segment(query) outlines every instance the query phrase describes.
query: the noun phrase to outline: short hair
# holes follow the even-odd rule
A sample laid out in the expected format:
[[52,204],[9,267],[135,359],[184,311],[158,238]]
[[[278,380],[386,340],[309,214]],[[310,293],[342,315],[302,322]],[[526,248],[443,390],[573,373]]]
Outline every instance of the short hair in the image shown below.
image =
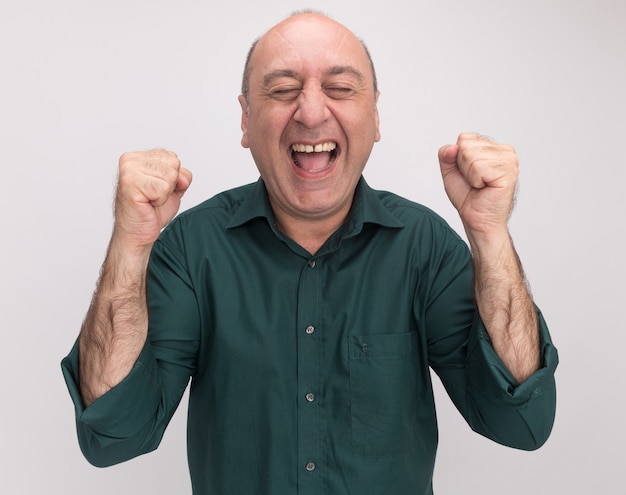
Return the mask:
[[[244,67],[241,88],[241,93],[246,103],[248,102],[250,69],[250,61],[258,43],[261,40],[262,36],[254,40],[247,54]],[[374,94],[376,94],[378,90],[378,85],[375,67],[370,52],[365,43],[362,39],[357,38],[365,51],[367,57],[370,65],[373,79]],[[320,11],[313,9],[302,9],[292,13],[289,17],[292,17],[303,14],[316,14],[331,19],[331,17]]]

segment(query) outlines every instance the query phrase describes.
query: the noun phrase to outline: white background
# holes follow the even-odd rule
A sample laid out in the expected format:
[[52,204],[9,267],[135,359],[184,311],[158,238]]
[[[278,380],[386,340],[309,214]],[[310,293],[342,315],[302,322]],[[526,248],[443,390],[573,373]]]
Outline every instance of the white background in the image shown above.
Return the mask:
[[381,91],[382,141],[376,145],[365,175],[372,187],[391,190],[432,207],[458,228],[459,223],[441,187],[436,154],[439,145],[454,141],[460,131],[477,131],[516,146],[522,165],[519,202],[510,226],[537,300],[547,318],[560,354],[557,421],[551,438],[542,450],[529,454],[500,447],[471,432],[439,387],[437,391],[441,438],[435,481],[436,494],[624,494],[624,360],[625,242],[626,4],[620,0],[456,0],[323,1],[307,4],[282,0],[238,2],[139,0],[84,1],[2,0],[0,7],[0,145],[2,189],[0,196],[1,385],[0,492],[4,494],[189,494],[185,452],[185,406],[180,407],[158,451],[116,467],[96,470],[82,458],[76,440],[72,407],[58,363],[70,349],[88,305],[112,225],[111,206],[118,157],[123,151],[159,147],[175,150],[196,178],[184,202],[185,209],[224,189],[256,180],[257,173],[248,152],[240,147],[238,91],[245,54],[251,41],[294,9],[311,6],[325,10],[367,41],[377,66]]

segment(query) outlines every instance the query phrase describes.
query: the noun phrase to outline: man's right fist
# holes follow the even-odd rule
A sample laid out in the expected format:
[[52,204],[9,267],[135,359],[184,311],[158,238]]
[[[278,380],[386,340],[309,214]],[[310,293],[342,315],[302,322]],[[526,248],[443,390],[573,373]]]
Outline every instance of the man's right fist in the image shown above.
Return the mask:
[[126,153],[121,156],[119,162],[119,175],[115,203],[115,224],[114,235],[126,245],[141,248],[150,247],[157,239],[161,230],[172,220],[178,211],[182,197],[192,181],[192,175],[190,171],[182,167],[180,161],[175,153],[165,150],[156,150]]

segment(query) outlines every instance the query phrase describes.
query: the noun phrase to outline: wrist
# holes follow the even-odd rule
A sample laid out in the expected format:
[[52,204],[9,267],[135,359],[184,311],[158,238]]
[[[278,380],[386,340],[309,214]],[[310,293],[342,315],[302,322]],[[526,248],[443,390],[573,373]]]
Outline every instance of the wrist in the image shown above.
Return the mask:
[[134,243],[126,242],[121,238],[114,234],[109,245],[105,261],[102,268],[101,279],[101,283],[110,291],[110,295],[114,297],[126,297],[145,291],[145,284],[148,264],[152,247],[152,245],[138,245]]
[[486,233],[471,231],[466,229],[466,232],[472,255],[476,263],[484,263],[497,262],[513,258],[517,258],[510,234],[506,228],[500,230]]

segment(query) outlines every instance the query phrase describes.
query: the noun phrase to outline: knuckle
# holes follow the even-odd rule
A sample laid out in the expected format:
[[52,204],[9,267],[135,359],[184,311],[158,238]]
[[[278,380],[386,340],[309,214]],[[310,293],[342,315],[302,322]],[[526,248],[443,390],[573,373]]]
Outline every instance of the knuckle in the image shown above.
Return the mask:
[[118,197],[127,198],[132,201],[144,196],[152,199],[165,198],[171,193],[178,178],[180,165],[180,161],[175,153],[162,150],[150,150],[146,151],[122,153],[119,160],[118,185]]
[[478,160],[470,163],[468,167],[468,175],[471,180],[477,180],[481,178],[485,170],[485,162]]
[[471,166],[472,164],[475,160],[474,156],[474,152],[471,148],[465,147],[461,147],[459,150],[459,155],[461,160]]
[[170,189],[169,183],[167,181],[154,177],[150,177],[145,181],[144,186],[145,190],[153,193],[153,197],[162,197],[168,194]]
[[158,205],[164,203],[171,194],[171,189],[169,184],[165,181],[161,179],[153,177],[147,177],[141,187],[138,196],[140,198],[146,198],[150,201]]
[[130,159],[130,155],[133,154],[129,152],[125,152],[121,154],[118,160],[118,163],[121,164],[126,162]]
[[168,183],[172,183],[176,181],[178,177],[179,173],[179,167],[175,163],[171,163],[163,163],[159,165],[157,174],[161,177]]
[[124,172],[130,167],[131,167],[135,160],[135,153],[131,152],[127,152],[122,154],[119,158],[118,163],[118,169],[120,173]]

